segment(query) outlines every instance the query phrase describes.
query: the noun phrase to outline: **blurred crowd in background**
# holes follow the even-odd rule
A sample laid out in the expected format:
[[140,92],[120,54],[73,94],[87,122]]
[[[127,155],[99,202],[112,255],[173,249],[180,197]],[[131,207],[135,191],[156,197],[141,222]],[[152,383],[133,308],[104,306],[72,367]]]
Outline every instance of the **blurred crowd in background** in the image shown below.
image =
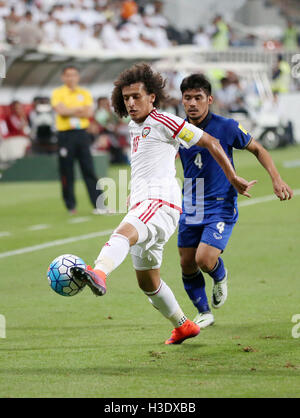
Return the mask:
[[[223,17],[219,15],[215,16],[210,22],[202,23],[196,31],[185,29],[181,31],[172,26],[169,21],[163,13],[163,2],[156,0],[68,0],[50,1],[34,0],[0,0],[0,41],[29,48],[33,48],[42,45],[57,49],[104,49],[117,50],[155,48],[166,48],[173,45],[188,44],[194,44],[205,49],[223,50],[229,47],[257,46],[263,44],[262,40],[252,35],[237,33]],[[295,49],[299,44],[299,31],[287,14],[286,28],[280,41],[286,49]]]
[[[3,168],[11,162],[29,153],[44,154],[52,154],[57,152],[57,135],[55,129],[55,116],[48,97],[34,97],[33,104],[25,105],[18,101],[14,101],[8,106],[2,106],[0,113],[0,163],[2,162]],[[99,97],[96,101],[94,115],[90,120],[90,124],[87,130],[89,134],[91,146],[94,153],[101,152],[107,152],[110,156],[110,163],[128,163],[129,142],[127,125],[129,120],[124,119],[120,120],[113,111],[110,103],[110,99],[106,97]],[[1,147],[1,138],[5,143],[5,147]]]
[[[282,60],[279,55],[278,63],[273,73],[273,100],[260,103],[254,86],[240,79],[234,72],[217,70],[216,74],[206,74],[212,83],[214,100],[211,110],[223,116],[250,121],[258,123],[257,107],[261,109],[265,119],[271,118],[274,132],[283,129],[282,138],[277,138],[275,145],[272,138],[273,144],[264,143],[267,148],[282,145],[294,142],[292,128],[290,121],[285,119],[283,110],[278,101],[278,95],[288,91],[288,86],[290,69],[285,67],[287,63],[283,62],[284,71],[279,70]],[[48,97],[35,97],[32,104],[25,105],[18,101],[14,101],[8,106],[0,106],[0,163],[9,164],[13,160],[20,158],[29,153],[44,154],[52,154],[57,152],[57,137],[55,129],[55,116]],[[110,97],[103,96],[95,99],[94,115],[90,120],[90,124],[87,130],[90,137],[92,153],[103,152],[109,153],[111,164],[129,163],[130,142],[127,126],[130,118],[119,119],[111,107]],[[185,74],[174,71],[163,73],[167,81],[168,99],[160,106],[164,110],[185,118],[184,110],[181,104],[180,83]],[[262,125],[259,135],[264,134]],[[1,140],[5,143],[5,147],[1,147]],[[255,125],[250,128],[254,129]]]
[[[194,44],[204,49],[221,51],[231,47],[244,47],[257,45],[258,39],[250,35],[239,37],[222,16],[218,15],[194,32],[187,30],[180,31],[174,28],[163,14],[163,1],[133,0],[61,0],[57,2],[53,0],[0,0],[0,43],[7,43],[14,47],[35,48],[41,45],[59,49],[77,49],[143,50],[150,48],[167,48],[173,45]],[[28,152],[45,153],[56,153],[57,143],[53,111],[48,97],[35,97],[30,105],[14,101],[8,106],[0,106],[0,143],[7,139],[11,140],[12,148],[6,146],[6,151],[1,151],[0,160],[4,161],[19,158]],[[111,107],[109,97],[97,97],[95,101],[95,111],[89,127],[92,150],[109,152],[111,163],[128,163],[129,140],[127,136],[127,120],[118,120]],[[214,87],[214,110],[223,115],[242,114],[249,117],[249,103],[246,98],[251,97],[252,86],[245,85],[234,72],[218,70],[218,74],[207,74]],[[279,53],[278,60],[273,69],[272,84],[274,99],[270,106],[269,112],[280,113],[277,98],[278,94],[289,92],[291,68]],[[163,104],[163,108],[183,116],[180,100],[179,84],[184,74],[171,72],[166,74],[168,81],[169,101]],[[286,25],[280,44],[281,50],[296,50],[299,46],[299,31],[288,15]],[[18,144],[17,155],[13,154],[16,149],[14,142],[17,138]],[[299,83],[293,87],[300,90]]]
[[[143,2],[131,0],[66,0],[42,2],[38,0],[22,1],[7,0],[4,2],[0,0],[0,41],[5,41],[11,44],[34,48],[38,45],[42,45],[57,49],[104,49],[121,50],[134,48],[136,49],[169,47],[172,43],[167,34],[168,22],[161,12],[162,2],[155,1],[151,4],[142,5]],[[180,34],[176,35],[180,38]]]

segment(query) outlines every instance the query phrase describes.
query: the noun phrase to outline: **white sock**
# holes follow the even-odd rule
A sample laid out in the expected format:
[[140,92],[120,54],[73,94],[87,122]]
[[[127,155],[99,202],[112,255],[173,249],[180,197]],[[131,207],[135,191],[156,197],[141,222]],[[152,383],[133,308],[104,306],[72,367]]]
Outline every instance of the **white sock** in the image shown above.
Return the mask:
[[162,279],[157,290],[153,292],[143,292],[147,295],[149,300],[155,308],[159,310],[161,314],[171,321],[174,327],[178,327],[182,325],[187,319],[180,307],[172,291]]
[[108,242],[103,246],[97,259],[95,262],[95,269],[101,270],[107,275],[111,273],[115,269],[124,261],[129,252],[130,246],[128,238],[123,235],[117,233],[113,233],[110,238]]

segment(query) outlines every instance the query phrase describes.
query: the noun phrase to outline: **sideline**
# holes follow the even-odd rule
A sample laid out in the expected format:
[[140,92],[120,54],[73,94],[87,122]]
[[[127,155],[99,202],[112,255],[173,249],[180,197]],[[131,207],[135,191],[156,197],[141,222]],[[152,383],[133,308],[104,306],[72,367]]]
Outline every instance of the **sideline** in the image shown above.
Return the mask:
[[[38,251],[43,249],[75,242],[103,236],[112,234],[113,230],[104,230],[106,231],[97,232],[64,239],[56,240],[33,246],[21,248],[16,250],[0,253],[0,259],[16,255]],[[251,199],[238,203],[238,207],[240,208],[262,203],[271,201],[279,199],[273,194]],[[296,189],[294,192],[294,197],[299,196],[300,194],[300,189]]]

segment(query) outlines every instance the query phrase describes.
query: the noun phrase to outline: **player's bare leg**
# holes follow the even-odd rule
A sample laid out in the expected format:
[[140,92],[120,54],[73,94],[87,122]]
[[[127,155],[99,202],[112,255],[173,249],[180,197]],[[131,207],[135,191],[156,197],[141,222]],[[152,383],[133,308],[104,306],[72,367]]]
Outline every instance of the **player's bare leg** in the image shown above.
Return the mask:
[[153,269],[149,270],[136,270],[136,273],[139,286],[148,297],[149,300],[156,309],[165,317],[170,320],[174,327],[175,327],[170,338],[164,344],[180,344],[186,339],[194,337],[198,335],[200,331],[200,327],[191,321],[187,319],[180,307],[172,291],[168,286],[161,278],[160,273],[160,269]]
[[200,326],[201,329],[209,326],[214,323],[214,317],[210,310],[205,290],[205,280],[203,275],[196,261],[196,253],[197,249],[192,247],[186,248],[179,248],[180,260],[182,271],[182,278],[185,289],[189,297],[198,311],[198,312],[193,321]]
[[201,242],[198,247],[196,253],[196,261],[201,270],[209,274],[213,278],[214,282],[213,290],[212,295],[212,306],[216,309],[220,308],[225,302],[227,298],[227,271],[224,266],[223,260],[220,256],[222,251],[219,249]]
[[73,268],[71,271],[75,278],[79,278],[88,285],[96,296],[103,296],[106,292],[106,276],[110,273],[122,263],[128,254],[130,247],[136,243],[138,239],[138,232],[130,223],[123,223],[117,228],[103,247],[95,263],[94,269],[89,266],[85,269],[77,267]]

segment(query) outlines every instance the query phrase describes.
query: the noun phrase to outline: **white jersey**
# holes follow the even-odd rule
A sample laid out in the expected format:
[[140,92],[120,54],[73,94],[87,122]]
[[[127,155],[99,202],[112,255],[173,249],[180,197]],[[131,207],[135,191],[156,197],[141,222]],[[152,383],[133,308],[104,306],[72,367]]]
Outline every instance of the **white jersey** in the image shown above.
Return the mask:
[[132,120],[129,124],[129,130],[131,141],[131,176],[130,207],[148,199],[159,199],[167,203],[181,207],[181,191],[176,179],[175,158],[179,148],[180,143],[187,148],[196,144],[202,137],[203,131],[179,117],[166,112],[158,111],[154,108],[143,123],[137,123]]

